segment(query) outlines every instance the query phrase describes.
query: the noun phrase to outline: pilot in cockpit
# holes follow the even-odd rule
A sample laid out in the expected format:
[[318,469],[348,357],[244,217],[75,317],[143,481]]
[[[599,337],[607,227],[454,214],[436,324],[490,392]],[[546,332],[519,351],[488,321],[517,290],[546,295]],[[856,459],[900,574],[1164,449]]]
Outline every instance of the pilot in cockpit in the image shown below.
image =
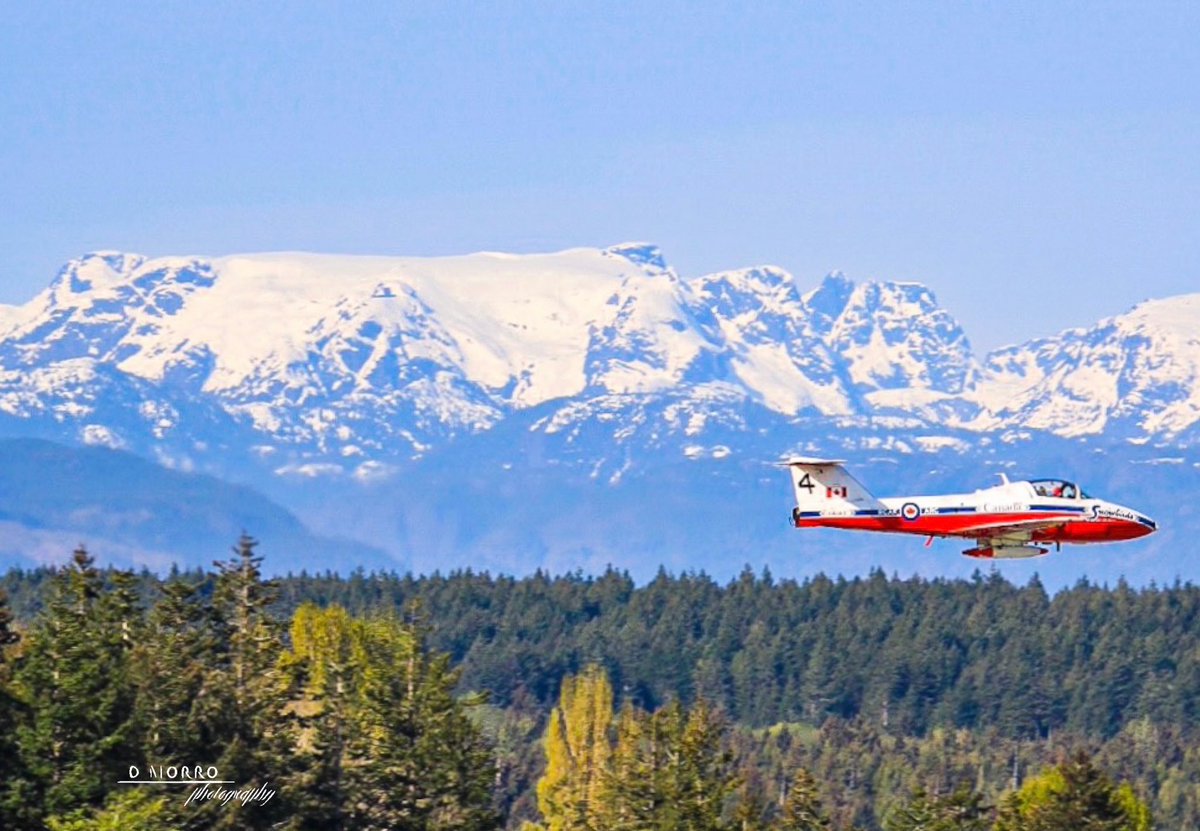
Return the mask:
[[1036,494],[1040,496],[1073,499],[1078,498],[1079,492],[1077,488],[1073,483],[1063,480],[1035,480],[1032,484]]

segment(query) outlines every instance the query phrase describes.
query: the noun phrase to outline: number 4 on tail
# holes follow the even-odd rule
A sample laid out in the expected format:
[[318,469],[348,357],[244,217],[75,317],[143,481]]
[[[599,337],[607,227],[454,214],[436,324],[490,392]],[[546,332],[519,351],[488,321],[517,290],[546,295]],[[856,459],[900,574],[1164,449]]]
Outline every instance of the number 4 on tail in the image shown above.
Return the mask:
[[815,486],[807,472],[796,482],[796,489],[806,489],[809,493],[811,495],[815,488]]

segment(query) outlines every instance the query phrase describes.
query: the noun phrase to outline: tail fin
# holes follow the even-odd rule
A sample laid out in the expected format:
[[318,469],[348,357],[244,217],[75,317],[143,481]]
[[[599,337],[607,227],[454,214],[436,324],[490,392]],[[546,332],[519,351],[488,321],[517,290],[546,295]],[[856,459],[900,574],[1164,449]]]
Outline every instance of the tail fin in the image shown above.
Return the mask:
[[788,468],[791,476],[793,493],[798,511],[843,512],[880,507],[879,501],[845,469],[843,461],[805,458],[793,458],[780,463]]

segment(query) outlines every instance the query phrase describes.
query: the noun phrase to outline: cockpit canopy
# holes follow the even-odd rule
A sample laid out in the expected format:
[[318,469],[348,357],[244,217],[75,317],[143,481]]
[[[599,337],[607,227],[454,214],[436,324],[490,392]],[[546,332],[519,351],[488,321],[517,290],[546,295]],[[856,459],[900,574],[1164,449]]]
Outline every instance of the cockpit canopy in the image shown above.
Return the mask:
[[1049,497],[1055,497],[1071,499],[1089,498],[1087,494],[1075,484],[1067,480],[1055,479],[1030,480],[1030,484],[1038,496]]

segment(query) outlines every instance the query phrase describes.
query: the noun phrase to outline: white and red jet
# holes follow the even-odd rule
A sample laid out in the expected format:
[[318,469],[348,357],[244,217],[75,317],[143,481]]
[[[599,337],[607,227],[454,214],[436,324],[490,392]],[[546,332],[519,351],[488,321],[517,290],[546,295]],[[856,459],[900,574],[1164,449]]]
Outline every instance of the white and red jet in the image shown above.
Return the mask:
[[796,528],[821,527],[927,536],[926,546],[936,537],[960,537],[973,540],[975,546],[962,552],[968,557],[1008,559],[1041,556],[1049,551],[1042,544],[1114,542],[1142,537],[1157,530],[1154,520],[1128,508],[1089,496],[1072,482],[1058,479],[1011,481],[1001,473],[1002,484],[966,494],[885,498],[875,498],[845,469],[843,461],[797,458],[780,463],[789,468],[796,502],[791,521]]

